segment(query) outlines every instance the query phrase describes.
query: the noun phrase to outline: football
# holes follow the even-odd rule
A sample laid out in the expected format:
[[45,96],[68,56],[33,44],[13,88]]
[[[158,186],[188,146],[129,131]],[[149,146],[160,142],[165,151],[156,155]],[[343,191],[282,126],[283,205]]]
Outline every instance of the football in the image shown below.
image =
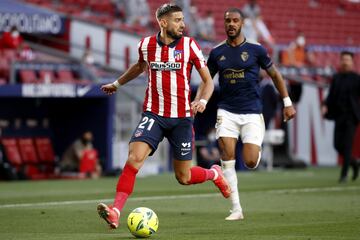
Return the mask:
[[138,238],[145,238],[149,237],[155,233],[157,231],[159,223],[158,218],[154,211],[148,208],[144,207],[140,207],[135,209],[129,214],[127,221],[128,228],[129,230],[132,234],[133,235]]

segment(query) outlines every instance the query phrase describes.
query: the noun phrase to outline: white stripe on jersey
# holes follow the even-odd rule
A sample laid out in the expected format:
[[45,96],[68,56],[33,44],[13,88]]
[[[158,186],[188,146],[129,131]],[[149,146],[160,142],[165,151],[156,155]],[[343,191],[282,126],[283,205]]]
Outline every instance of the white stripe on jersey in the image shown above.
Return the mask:
[[[146,108],[146,110],[150,110],[151,108],[152,93],[151,88],[151,73],[148,64],[148,90],[147,88],[148,96],[148,100]],[[150,39],[150,37],[146,37],[143,41],[143,43],[141,48],[142,54],[143,52],[143,57],[144,61],[148,62],[148,46]]]
[[206,66],[205,64],[205,60],[203,55],[201,51],[197,46],[194,41],[192,41],[191,46],[192,50],[193,50],[197,57],[200,61],[201,67],[202,68]]
[[[177,106],[178,108],[177,97],[177,80],[176,71],[170,71],[170,84],[171,102],[171,108],[170,117],[174,118],[178,117],[178,111]],[[169,62],[175,62],[174,51],[175,53],[175,48],[169,48],[169,57],[168,55]]]
[[[162,116],[164,115],[164,97],[162,85],[162,71],[156,71],[156,80],[157,90],[159,98],[159,115]],[[156,62],[161,62],[161,52],[162,48],[156,41],[155,63]]]
[[190,92],[188,77],[187,78],[188,72],[188,63],[190,59],[190,38],[188,37],[184,37],[184,57],[183,55],[184,60],[184,64],[183,71],[184,79],[185,93],[184,91],[185,99],[185,105],[186,117],[190,117],[191,115],[190,106],[187,100],[189,97],[189,90]]
[[144,37],[143,43],[141,47],[141,53],[142,51],[144,61],[148,61],[148,53],[147,48],[149,43],[150,37],[146,37],[145,39]]

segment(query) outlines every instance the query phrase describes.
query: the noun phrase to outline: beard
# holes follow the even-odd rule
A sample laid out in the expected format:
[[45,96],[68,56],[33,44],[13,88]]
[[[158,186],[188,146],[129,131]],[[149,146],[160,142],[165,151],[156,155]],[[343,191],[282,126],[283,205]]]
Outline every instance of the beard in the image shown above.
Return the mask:
[[233,40],[234,39],[235,39],[240,36],[241,30],[241,28],[239,28],[235,33],[235,35],[229,35],[229,31],[228,33],[229,29],[226,33],[229,39]]
[[184,35],[181,33],[182,34],[178,34],[174,31],[176,30],[166,30],[167,35],[171,37],[171,38],[175,40],[179,39]]

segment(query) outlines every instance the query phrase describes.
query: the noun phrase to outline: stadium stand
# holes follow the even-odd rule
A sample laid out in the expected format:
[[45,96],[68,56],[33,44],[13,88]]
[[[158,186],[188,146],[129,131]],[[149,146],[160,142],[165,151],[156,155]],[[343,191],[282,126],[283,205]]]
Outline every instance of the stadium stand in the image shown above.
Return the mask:
[[[286,45],[292,41],[300,30],[306,34],[307,43],[314,46],[312,50],[316,56],[316,66],[338,65],[338,50],[334,48],[337,46],[356,46],[360,41],[360,29],[358,25],[360,18],[359,12],[360,4],[342,0],[338,0],[328,1],[324,0],[318,1],[310,1],[296,0],[292,1],[282,0],[277,1],[259,0],[258,3],[260,6],[265,23],[268,25],[277,45]],[[226,38],[223,28],[223,15],[225,10],[231,6],[241,8],[248,1],[244,0],[228,0],[226,4],[218,4],[218,0],[192,0],[192,4],[197,7],[199,13],[204,14],[210,10],[214,13],[217,40],[220,41]],[[148,0],[152,12],[154,12],[159,5],[169,1]],[[355,61],[357,69],[360,69],[360,54],[356,54]],[[316,46],[330,45],[327,49],[316,47]]]

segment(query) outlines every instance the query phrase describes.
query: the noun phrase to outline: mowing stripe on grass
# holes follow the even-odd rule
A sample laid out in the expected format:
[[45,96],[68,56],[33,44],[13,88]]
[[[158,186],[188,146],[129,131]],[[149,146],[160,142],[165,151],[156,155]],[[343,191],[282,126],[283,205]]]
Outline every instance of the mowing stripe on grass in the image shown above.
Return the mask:
[[[31,207],[52,206],[63,205],[82,204],[86,204],[104,202],[112,202],[114,199],[97,199],[95,200],[85,200],[63,201],[46,202],[32,203],[28,203],[8,204],[0,205],[0,209],[3,208],[8,208]],[[360,186],[351,186],[345,187],[335,187],[313,188],[287,189],[273,190],[266,190],[247,192],[248,193],[260,193],[258,192],[265,193],[278,194],[299,193],[322,192],[343,191],[356,190],[360,190]],[[217,196],[220,196],[220,193],[212,193],[210,194],[197,194],[179,195],[159,196],[137,197],[129,198],[129,201],[144,201],[161,200],[178,199],[201,198],[205,198]]]

